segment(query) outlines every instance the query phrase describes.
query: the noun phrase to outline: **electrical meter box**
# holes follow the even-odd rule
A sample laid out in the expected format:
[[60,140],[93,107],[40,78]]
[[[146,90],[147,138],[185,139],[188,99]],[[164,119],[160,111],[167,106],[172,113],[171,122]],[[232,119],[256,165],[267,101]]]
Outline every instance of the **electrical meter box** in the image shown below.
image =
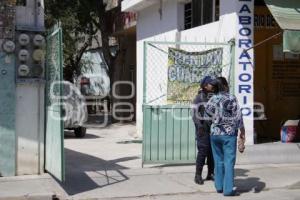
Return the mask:
[[40,81],[44,80],[45,65],[46,43],[44,35],[44,32],[34,31],[26,31],[22,30],[16,32],[16,57],[17,55],[16,62],[16,78],[17,82]]
[[44,21],[44,4],[43,0],[0,0],[0,106],[0,176],[6,176],[40,174],[44,172],[44,138],[45,132],[44,127],[45,119],[44,115],[45,89],[45,61],[46,47]]

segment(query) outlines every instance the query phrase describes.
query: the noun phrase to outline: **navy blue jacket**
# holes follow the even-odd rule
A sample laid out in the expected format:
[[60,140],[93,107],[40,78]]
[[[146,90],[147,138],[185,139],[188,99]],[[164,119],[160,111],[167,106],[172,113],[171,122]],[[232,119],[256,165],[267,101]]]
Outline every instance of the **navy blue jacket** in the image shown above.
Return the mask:
[[[201,134],[210,134],[210,126],[211,122],[208,120],[204,120],[205,112],[205,106],[209,99],[210,94],[207,93],[202,90],[200,90],[198,94],[195,98],[192,105],[192,118],[194,122],[196,130],[196,139],[198,139]],[[202,131],[204,132],[199,132]]]

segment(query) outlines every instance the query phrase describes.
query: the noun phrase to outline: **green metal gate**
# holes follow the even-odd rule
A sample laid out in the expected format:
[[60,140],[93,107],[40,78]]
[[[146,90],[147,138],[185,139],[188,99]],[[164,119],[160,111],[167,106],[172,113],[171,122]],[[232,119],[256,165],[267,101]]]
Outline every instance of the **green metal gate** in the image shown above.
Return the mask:
[[16,128],[15,124],[16,110],[16,96],[15,73],[15,54],[7,54],[0,51],[0,113],[0,176],[14,176],[16,171],[16,164],[15,160],[16,154]]
[[59,180],[63,181],[65,176],[64,153],[64,132],[62,117],[62,91],[63,71],[62,30],[60,25],[56,25],[49,33],[47,37],[47,45],[46,68],[46,99],[45,103],[46,125],[45,123],[46,138],[45,167],[46,171],[51,174]]
[[[219,75],[227,77],[232,91],[234,90],[234,69],[233,65],[234,53],[234,46],[233,42],[225,43],[201,43],[179,42],[144,42],[144,79],[143,87],[144,87],[143,102],[143,164],[165,164],[194,163],[196,158],[195,129],[191,114],[191,105],[192,97],[196,96],[196,92],[187,95],[186,101],[179,101],[169,102],[169,75],[168,67],[172,61],[183,59],[180,55],[180,53],[185,53],[188,55],[200,55],[199,58],[207,52],[218,50],[221,52],[220,57]],[[181,60],[183,67],[190,67],[192,62]],[[210,74],[209,69],[212,65],[205,68],[199,77],[199,82],[201,76],[208,75],[204,73],[205,69]],[[173,49],[179,53],[170,53]],[[198,65],[194,63],[193,66]]]

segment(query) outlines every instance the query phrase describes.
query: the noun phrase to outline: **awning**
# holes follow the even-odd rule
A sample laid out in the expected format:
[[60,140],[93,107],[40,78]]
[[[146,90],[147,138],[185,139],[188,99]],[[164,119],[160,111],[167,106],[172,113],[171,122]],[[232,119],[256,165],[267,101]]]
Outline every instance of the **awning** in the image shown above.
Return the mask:
[[286,52],[297,54],[300,54],[300,31],[288,30],[284,30],[283,37],[283,51]]
[[285,30],[300,30],[300,0],[265,0],[265,2],[270,11],[281,28]]
[[300,54],[300,0],[265,0],[266,4],[276,21],[279,25],[284,31],[283,36],[283,42],[284,52],[288,52],[293,53]]

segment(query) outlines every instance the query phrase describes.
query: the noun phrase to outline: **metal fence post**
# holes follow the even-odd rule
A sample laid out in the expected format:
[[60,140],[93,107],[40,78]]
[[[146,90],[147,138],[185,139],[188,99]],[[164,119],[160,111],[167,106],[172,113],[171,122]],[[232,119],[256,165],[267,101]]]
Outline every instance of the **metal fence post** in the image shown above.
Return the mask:
[[145,109],[146,98],[146,94],[147,90],[146,89],[147,79],[146,75],[147,65],[147,46],[148,44],[145,40],[144,42],[143,51],[144,49],[143,56],[144,56],[143,59],[143,100],[142,109],[143,117],[143,121],[142,128],[143,126],[142,135],[142,169],[144,165],[145,155],[145,113],[144,109]]
[[144,53],[143,68],[143,104],[147,103],[146,102],[146,98],[147,96],[146,97],[147,88],[146,90],[147,84],[147,47],[148,43],[146,40],[144,43]]
[[232,94],[236,93],[235,92],[235,39],[233,39],[229,41],[230,47],[231,58],[230,75],[230,89]]

